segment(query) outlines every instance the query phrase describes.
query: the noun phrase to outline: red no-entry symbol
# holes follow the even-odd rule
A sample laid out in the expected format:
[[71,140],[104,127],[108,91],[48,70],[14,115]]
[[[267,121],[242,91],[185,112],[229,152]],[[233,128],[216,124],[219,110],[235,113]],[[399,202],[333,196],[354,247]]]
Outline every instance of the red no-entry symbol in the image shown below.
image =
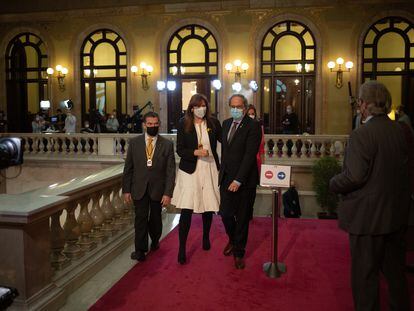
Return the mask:
[[268,179],[272,179],[273,175],[272,171],[266,171],[265,173],[265,177]]

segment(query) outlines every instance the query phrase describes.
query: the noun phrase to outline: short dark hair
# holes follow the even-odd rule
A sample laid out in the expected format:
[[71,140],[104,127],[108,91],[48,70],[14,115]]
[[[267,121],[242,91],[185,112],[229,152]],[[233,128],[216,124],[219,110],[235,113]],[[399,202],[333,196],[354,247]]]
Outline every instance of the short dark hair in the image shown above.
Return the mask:
[[146,113],[143,117],[143,122],[146,123],[146,119],[149,117],[153,118],[157,118],[159,123],[160,121],[159,115],[156,112],[150,111]]
[[231,100],[235,97],[238,97],[242,99],[243,101],[243,103],[246,110],[248,107],[248,101],[246,97],[244,95],[240,94],[234,94],[229,98],[228,102],[229,106],[231,104]]

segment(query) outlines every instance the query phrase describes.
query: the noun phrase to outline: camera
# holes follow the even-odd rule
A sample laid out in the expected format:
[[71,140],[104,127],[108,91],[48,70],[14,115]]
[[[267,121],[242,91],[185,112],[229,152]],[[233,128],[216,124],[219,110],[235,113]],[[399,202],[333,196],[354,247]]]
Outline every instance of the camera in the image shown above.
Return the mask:
[[19,165],[23,163],[23,156],[21,139],[17,138],[12,138],[6,137],[8,138],[0,138],[0,169],[9,168],[7,167]]
[[0,310],[6,310],[13,302],[13,301],[19,294],[16,288],[9,287],[0,285]]

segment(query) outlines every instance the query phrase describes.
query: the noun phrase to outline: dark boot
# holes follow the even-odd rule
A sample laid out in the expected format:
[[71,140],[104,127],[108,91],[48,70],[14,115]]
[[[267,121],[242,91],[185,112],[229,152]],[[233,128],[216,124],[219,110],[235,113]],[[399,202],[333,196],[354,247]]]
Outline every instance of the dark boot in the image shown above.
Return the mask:
[[187,263],[186,262],[186,243],[190,227],[191,226],[192,210],[184,209],[182,209],[179,224],[179,246],[178,259],[178,263],[183,264]]
[[203,246],[202,246],[204,250],[209,250],[211,247],[209,235],[212,222],[213,212],[206,212],[202,214],[203,226]]

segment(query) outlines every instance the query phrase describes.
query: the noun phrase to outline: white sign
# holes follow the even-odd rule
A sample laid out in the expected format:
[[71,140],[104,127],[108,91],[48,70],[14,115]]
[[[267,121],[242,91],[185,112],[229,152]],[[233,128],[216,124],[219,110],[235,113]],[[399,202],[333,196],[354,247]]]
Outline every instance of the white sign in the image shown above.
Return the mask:
[[291,170],[291,166],[271,165],[261,165],[260,185],[266,187],[276,187],[289,188],[290,186]]

